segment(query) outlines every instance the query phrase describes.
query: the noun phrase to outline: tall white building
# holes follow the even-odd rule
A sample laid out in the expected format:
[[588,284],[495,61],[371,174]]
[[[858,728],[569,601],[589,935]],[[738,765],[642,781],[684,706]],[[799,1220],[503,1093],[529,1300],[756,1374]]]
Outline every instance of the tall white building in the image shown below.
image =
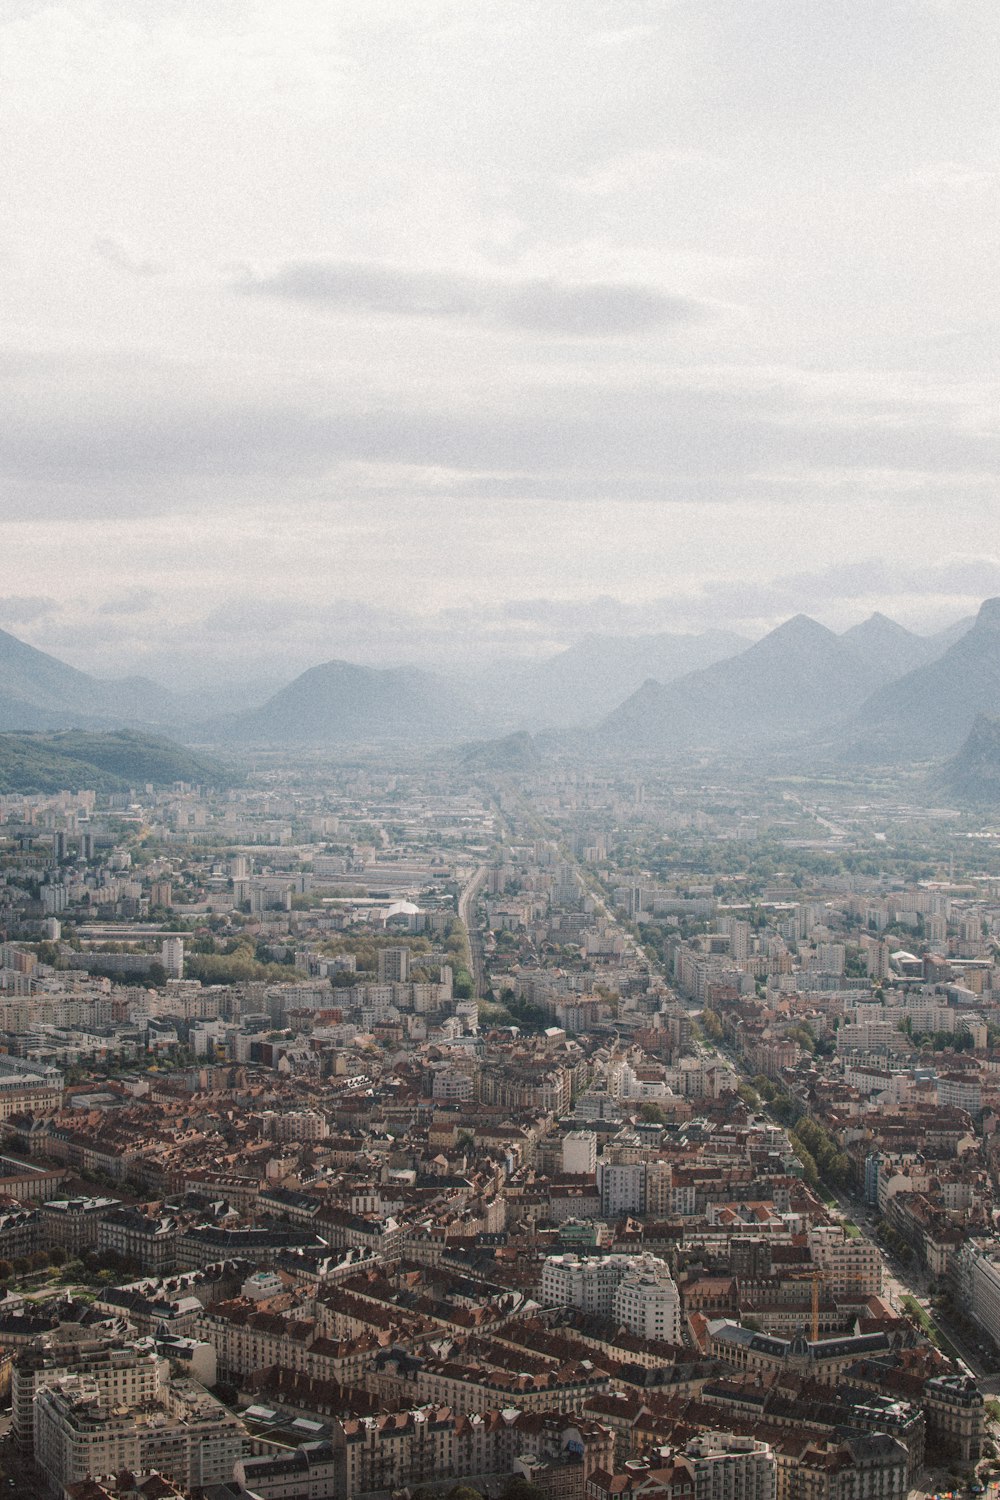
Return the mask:
[[131,1407],[150,1403],[157,1398],[161,1375],[160,1366],[154,1351],[131,1344],[119,1348],[98,1337],[64,1334],[44,1347],[27,1350],[14,1362],[11,1385],[12,1433],[21,1451],[31,1451],[34,1444],[34,1418],[36,1398],[42,1390],[76,1374],[85,1375],[90,1386],[96,1390],[100,1402],[108,1408]]
[[958,1259],[958,1265],[962,1300],[978,1324],[982,1327],[996,1347],[1000,1347],[1000,1263],[995,1242],[969,1240],[962,1246]]
[[93,1375],[74,1374],[41,1389],[34,1401],[34,1457],[57,1493],[91,1475],[155,1469],[186,1491],[228,1482],[242,1453],[246,1434],[241,1421],[193,1381],[161,1382],[156,1397],[146,1403],[128,1402],[110,1406]]
[[748,921],[729,916],[719,918],[718,925],[719,932],[728,935],[730,940],[729,949],[732,958],[738,963],[745,962],[749,956],[750,949],[751,927]]
[[868,1296],[880,1294],[882,1289],[883,1260],[878,1248],[864,1237],[850,1239],[841,1225],[813,1225],[808,1232],[809,1245],[814,1265],[824,1273],[824,1281],[827,1292],[835,1296]]
[[161,946],[161,962],[168,978],[183,979],[184,957],[184,945],[183,938],[178,936],[163,938]]
[[595,1132],[579,1131],[569,1131],[562,1139],[562,1169],[564,1173],[578,1175],[592,1175],[596,1172],[597,1156],[597,1138]]
[[399,946],[378,949],[377,960],[377,978],[379,984],[396,983],[407,983],[409,979],[410,965],[410,948]]
[[597,1167],[598,1188],[601,1195],[602,1216],[607,1220],[614,1220],[629,1214],[643,1214],[646,1210],[645,1162],[612,1163],[601,1160]]
[[621,1280],[614,1295],[612,1310],[613,1319],[634,1334],[646,1339],[679,1343],[681,1339],[680,1299],[677,1287],[665,1263],[652,1256],[644,1256]]
[[695,1500],[775,1500],[777,1466],[774,1454],[767,1443],[753,1438],[721,1432],[702,1433],[685,1446],[684,1455],[695,1474]]
[[603,1317],[610,1317],[615,1293],[625,1270],[621,1263],[632,1258],[615,1256],[581,1258],[571,1253],[549,1255],[544,1262],[541,1281],[541,1298],[543,1305],[554,1307],[574,1307],[591,1314]]
[[665,1261],[650,1255],[633,1256],[619,1255],[583,1257],[568,1253],[548,1256],[544,1262],[541,1283],[541,1302],[547,1306],[569,1306],[599,1317],[612,1318],[641,1337],[678,1342],[680,1337],[680,1304],[677,1289]]

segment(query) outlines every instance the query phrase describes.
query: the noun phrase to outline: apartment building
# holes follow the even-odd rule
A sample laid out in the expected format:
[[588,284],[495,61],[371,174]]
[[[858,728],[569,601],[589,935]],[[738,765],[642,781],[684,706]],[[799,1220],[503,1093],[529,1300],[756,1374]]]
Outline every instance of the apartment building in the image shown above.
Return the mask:
[[45,1387],[36,1395],[34,1418],[34,1459],[58,1493],[90,1475],[156,1470],[186,1491],[229,1481],[242,1452],[246,1434],[241,1422],[195,1382],[160,1383],[153,1399],[144,1402],[109,1404],[92,1375],[76,1373]]
[[99,1221],[97,1232],[97,1246],[99,1250],[114,1252],[135,1265],[145,1274],[159,1275],[173,1269],[176,1262],[178,1237],[180,1233],[180,1222],[172,1215],[146,1215],[139,1210],[119,1207],[110,1210]]
[[51,1199],[39,1205],[39,1213],[44,1243],[59,1245],[72,1257],[77,1256],[82,1249],[96,1248],[102,1221],[108,1213],[120,1206],[117,1199],[95,1197],[91,1198]]
[[235,1466],[234,1477],[244,1491],[263,1500],[326,1500],[330,1496],[343,1494],[344,1454],[327,1441],[321,1440],[302,1444],[290,1452],[273,1452],[239,1460]]
[[16,1114],[42,1115],[61,1108],[63,1089],[63,1075],[55,1068],[25,1062],[19,1059],[5,1056],[0,1061],[0,1122]]
[[692,1470],[694,1485],[694,1500],[776,1500],[776,1461],[769,1444],[751,1437],[720,1432],[707,1432],[691,1440],[684,1449],[683,1456]]
[[568,1306],[604,1318],[612,1317],[638,1336],[676,1342],[680,1335],[680,1303],[677,1288],[664,1261],[652,1255],[632,1256],[619,1255],[583,1257],[568,1252],[547,1257],[543,1265],[540,1291],[542,1304],[555,1307]]
[[961,1249],[956,1259],[956,1276],[961,1300],[995,1345],[1000,1347],[1000,1247],[996,1242],[968,1240]]
[[575,1130],[564,1134],[562,1141],[562,1169],[564,1173],[575,1175],[592,1175],[596,1172],[597,1160],[597,1138],[594,1132]]
[[345,1495],[414,1486],[447,1478],[488,1474],[509,1475],[517,1459],[568,1460],[578,1475],[577,1492],[582,1495],[584,1481],[591,1471],[611,1459],[614,1444],[611,1432],[596,1422],[571,1420],[554,1411],[528,1411],[514,1407],[461,1414],[446,1406],[432,1405],[386,1415],[345,1419],[335,1423],[335,1445],[343,1455],[342,1491]]
[[601,1195],[602,1215],[606,1220],[614,1220],[630,1214],[642,1214],[646,1212],[646,1165],[644,1161],[628,1162],[607,1162],[602,1159],[597,1164],[598,1187]]
[[12,1435],[20,1452],[32,1452],[34,1444],[35,1398],[45,1389],[74,1375],[85,1376],[89,1385],[96,1389],[100,1403],[109,1408],[130,1407],[155,1400],[159,1387],[158,1361],[153,1351],[130,1345],[120,1346],[75,1327],[67,1327],[45,1338],[44,1342],[25,1350],[15,1359],[11,1374]]
[[865,1237],[849,1238],[841,1225],[814,1225],[809,1229],[808,1238],[814,1266],[823,1272],[824,1291],[834,1296],[868,1296],[881,1294],[884,1262],[878,1248]]
[[616,1322],[642,1338],[679,1344],[681,1340],[680,1300],[678,1290],[665,1264],[651,1256],[641,1257],[640,1264],[627,1272],[614,1293],[612,1316]]

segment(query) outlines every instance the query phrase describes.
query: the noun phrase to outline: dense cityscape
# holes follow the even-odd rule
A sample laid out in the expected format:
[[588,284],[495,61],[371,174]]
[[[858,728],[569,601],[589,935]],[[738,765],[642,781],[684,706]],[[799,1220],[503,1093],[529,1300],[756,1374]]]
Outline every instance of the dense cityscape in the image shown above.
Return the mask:
[[997,364],[1000,5],[964,0],[8,0],[0,6],[0,1337],[0,1500],[1000,1500],[1000,435]]
[[642,780],[572,762],[512,773],[381,755],[264,765],[220,789],[185,784],[0,797],[0,1110],[3,1133],[0,1340],[11,1409],[2,1460],[12,1493],[231,1497],[463,1495],[589,1500],[621,1495],[879,1500],[990,1485],[1000,1413],[1000,1237],[997,1232],[1000,868],[996,839],[963,814],[909,804],[844,781],[647,768]]

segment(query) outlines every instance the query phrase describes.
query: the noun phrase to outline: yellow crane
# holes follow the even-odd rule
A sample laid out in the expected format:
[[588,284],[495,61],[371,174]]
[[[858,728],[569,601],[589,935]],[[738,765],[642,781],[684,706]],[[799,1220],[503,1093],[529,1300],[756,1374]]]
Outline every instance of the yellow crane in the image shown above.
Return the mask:
[[[817,1342],[819,1337],[819,1311],[820,1283],[834,1279],[834,1273],[820,1267],[814,1266],[810,1274],[811,1286],[811,1337],[813,1342]],[[864,1278],[857,1276],[846,1276],[840,1278],[849,1285],[864,1285]]]

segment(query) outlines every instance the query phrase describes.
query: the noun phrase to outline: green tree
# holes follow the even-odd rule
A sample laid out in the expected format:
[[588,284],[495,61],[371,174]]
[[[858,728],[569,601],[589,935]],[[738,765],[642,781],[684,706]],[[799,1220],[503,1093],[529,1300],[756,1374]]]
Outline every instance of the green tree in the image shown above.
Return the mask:
[[786,1028],[785,1033],[786,1037],[796,1042],[808,1053],[812,1054],[815,1049],[815,1040],[810,1029],[805,1024],[797,1024]]
[[794,1124],[801,1114],[801,1107],[788,1095],[779,1091],[771,1103],[771,1111],[777,1120],[786,1126]]
[[502,1492],[503,1500],[546,1500],[546,1493],[538,1486],[532,1484],[526,1479],[518,1475],[509,1477]]
[[819,1183],[819,1173],[816,1161],[806,1147],[793,1136],[792,1142],[793,1148],[803,1167],[803,1177],[810,1187],[815,1188]]
[[700,1021],[701,1027],[706,1036],[711,1040],[717,1042],[723,1038],[723,1030],[718,1015],[706,1006],[701,1012]]

